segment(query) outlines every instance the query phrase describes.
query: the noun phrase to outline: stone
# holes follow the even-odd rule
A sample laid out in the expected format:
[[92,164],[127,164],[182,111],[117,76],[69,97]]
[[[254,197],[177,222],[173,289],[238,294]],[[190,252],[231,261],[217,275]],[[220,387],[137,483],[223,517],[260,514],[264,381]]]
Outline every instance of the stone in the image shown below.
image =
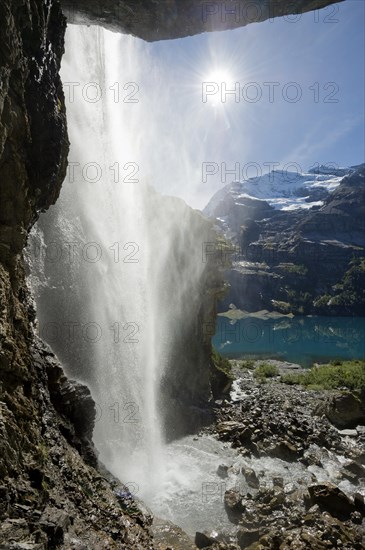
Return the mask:
[[241,444],[244,445],[248,444],[251,442],[252,434],[252,430],[249,428],[247,427],[244,429],[239,433],[238,438]]
[[30,533],[29,527],[27,521],[22,518],[17,519],[7,519],[0,524],[0,540],[16,541],[20,541],[26,538]]
[[235,433],[236,432],[241,430],[242,428],[242,424],[238,422],[232,421],[224,421],[226,422],[222,422],[217,425],[216,429],[219,435],[224,437],[224,436],[228,437]]
[[342,468],[341,473],[342,475],[354,483],[358,483],[361,478],[365,478],[365,467],[361,465],[354,461],[351,461]]
[[245,549],[246,548],[255,542],[259,540],[260,536],[260,532],[259,529],[240,528],[237,533],[237,538],[238,544],[241,549]]
[[274,477],[273,480],[273,486],[276,487],[283,488],[284,486],[284,479],[281,477]]
[[254,470],[250,468],[242,468],[241,472],[242,472],[248,485],[252,488],[258,489],[260,487],[260,483],[258,478]]
[[355,508],[359,511],[364,515],[365,515],[365,501],[364,496],[360,493],[356,492],[354,495],[354,502]]
[[344,493],[336,486],[328,482],[324,482],[316,485],[312,485],[308,487],[309,494],[312,502],[318,504],[320,508],[327,511],[339,519],[345,518],[345,519],[350,517],[351,513],[355,511],[355,506],[348,496]]
[[217,473],[218,476],[223,479],[228,477],[228,466],[223,464],[222,464],[218,466]]
[[284,492],[280,491],[281,492],[276,493],[269,503],[269,507],[273,510],[276,509],[280,509],[285,502],[285,496]]
[[241,495],[238,491],[232,489],[225,491],[224,498],[224,506],[228,516],[229,520],[234,523],[238,523],[239,518],[242,513],[245,509],[245,505],[243,504]]
[[198,532],[196,532],[195,537],[195,542],[196,546],[200,549],[210,547],[216,540],[208,535],[204,533]]
[[40,527],[47,533],[48,539],[51,544],[56,545],[63,544],[64,540],[64,535],[68,528],[71,522],[70,516],[65,511],[54,508],[48,506],[43,513],[39,521]]
[[365,424],[365,390],[361,391],[353,392],[338,392],[331,396],[323,403],[318,406],[315,412],[317,414],[325,414],[329,421],[341,430],[355,428],[359,424]]
[[342,436],[353,437],[357,437],[358,433],[356,429],[347,429],[343,430],[339,430],[339,434]]
[[265,449],[269,456],[273,456],[289,462],[297,461],[298,455],[298,450],[296,446],[291,443],[287,441],[282,441],[273,446]]

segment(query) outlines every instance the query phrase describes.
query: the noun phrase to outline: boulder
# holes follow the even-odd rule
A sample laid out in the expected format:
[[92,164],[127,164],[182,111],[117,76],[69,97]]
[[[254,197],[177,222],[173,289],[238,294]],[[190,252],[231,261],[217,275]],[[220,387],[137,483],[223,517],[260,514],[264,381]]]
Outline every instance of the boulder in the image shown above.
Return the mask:
[[260,534],[259,529],[255,529],[241,528],[237,533],[237,538],[238,544],[241,549],[245,549],[246,548],[255,542],[259,540],[260,536]]
[[324,482],[319,484],[309,486],[308,489],[311,501],[314,504],[318,504],[321,509],[327,511],[332,515],[340,519],[348,519],[352,513],[356,510],[354,503],[336,486],[328,482]]
[[353,483],[358,483],[361,478],[365,479],[365,467],[361,465],[354,461],[352,461],[347,464],[344,467],[341,471],[342,475]]
[[216,428],[219,435],[223,438],[229,438],[237,432],[242,430],[242,425],[240,422],[232,421],[225,421],[220,423],[219,423]]
[[251,443],[252,431],[250,428],[247,427],[241,431],[238,436],[238,439],[239,441],[243,446]]
[[315,410],[315,414],[320,415],[324,414],[330,422],[340,429],[349,429],[354,428],[359,424],[365,424],[365,390],[351,392],[347,391],[341,392],[337,392],[332,395],[325,401],[317,406]]
[[298,449],[291,443],[287,441],[281,441],[275,445],[266,449],[265,449],[268,455],[290,462],[296,461],[298,457]]
[[238,523],[240,516],[244,511],[245,507],[242,501],[242,497],[238,491],[232,489],[226,491],[224,497],[224,504],[229,520],[233,523]]
[[243,474],[248,485],[252,488],[258,489],[260,485],[259,479],[258,478],[254,470],[250,468],[242,468],[242,474]]
[[42,530],[45,531],[48,537],[48,540],[51,545],[58,545],[63,544],[64,540],[64,535],[70,525],[72,521],[70,517],[65,511],[55,508],[48,506],[43,513],[40,519],[39,524]]

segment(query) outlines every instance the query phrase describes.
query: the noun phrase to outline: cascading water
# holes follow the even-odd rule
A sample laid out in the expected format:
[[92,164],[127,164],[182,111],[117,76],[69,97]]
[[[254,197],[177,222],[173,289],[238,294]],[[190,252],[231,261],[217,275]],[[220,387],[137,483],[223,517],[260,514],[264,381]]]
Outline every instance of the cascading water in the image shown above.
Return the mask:
[[163,419],[170,412],[165,410],[161,393],[166,369],[174,363],[180,350],[177,345],[186,324],[198,318],[201,299],[200,281],[206,265],[202,260],[202,246],[208,237],[211,226],[179,199],[159,195],[144,181],[157,155],[161,154],[145,128],[154,124],[151,98],[140,96],[142,42],[131,37],[117,35],[101,29],[70,26],[67,31],[66,52],[62,68],[71,145],[68,174],[56,205],[42,215],[31,235],[31,282],[36,296],[40,335],[52,345],[70,375],[88,383],[97,404],[97,419],[94,438],[101,460],[141,498],[151,504],[158,492],[179,482],[179,476],[165,452]]
[[[68,50],[72,53],[78,52],[78,66],[66,56],[63,72],[64,83],[75,82],[82,86],[81,97],[77,98],[78,86],[69,85],[69,91],[75,90],[75,101],[69,104],[70,137],[72,145],[71,156],[76,162],[70,165],[69,177],[64,190],[65,199],[73,202],[79,212],[73,214],[80,220],[86,242],[83,248],[83,264],[80,273],[88,290],[85,305],[88,317],[87,339],[93,344],[94,382],[92,390],[99,409],[94,438],[103,459],[110,463],[117,457],[119,469],[127,475],[128,467],[142,461],[146,468],[142,471],[152,483],[158,475],[162,442],[161,423],[157,406],[157,390],[165,359],[159,333],[160,321],[156,304],[162,272],[157,271],[163,264],[163,241],[158,252],[151,245],[145,199],[146,187],[130,174],[130,170],[137,173],[140,165],[138,145],[139,104],[119,102],[120,53],[123,40],[123,71],[125,75],[133,68],[132,89],[138,79],[138,65],[133,66],[136,60],[138,45],[132,38],[119,36],[96,29],[71,28],[68,33]],[[144,480],[137,479],[135,470],[129,476],[144,487]],[[105,96],[99,101],[95,101],[99,93]],[[138,460],[133,454],[138,448]]]

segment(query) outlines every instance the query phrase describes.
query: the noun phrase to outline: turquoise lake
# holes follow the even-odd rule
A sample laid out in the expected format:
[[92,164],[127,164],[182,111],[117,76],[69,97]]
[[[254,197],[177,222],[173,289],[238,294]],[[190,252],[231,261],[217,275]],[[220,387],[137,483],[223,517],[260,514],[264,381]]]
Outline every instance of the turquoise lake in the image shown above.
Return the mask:
[[256,316],[247,316],[238,320],[232,320],[226,317],[218,316],[216,332],[212,341],[215,348],[220,354],[228,358],[237,358],[241,357],[258,359],[269,358],[281,359],[308,367],[315,361],[324,362],[328,360],[345,359],[365,359],[365,317],[286,317],[263,319]]

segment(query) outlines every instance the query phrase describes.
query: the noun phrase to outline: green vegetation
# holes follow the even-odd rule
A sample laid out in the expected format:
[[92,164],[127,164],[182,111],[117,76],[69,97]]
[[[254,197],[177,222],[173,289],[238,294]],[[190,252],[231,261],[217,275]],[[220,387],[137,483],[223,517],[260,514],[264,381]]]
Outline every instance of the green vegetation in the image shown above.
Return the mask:
[[249,359],[251,360],[242,360],[239,365],[241,368],[246,369],[253,370],[255,367],[255,360]]
[[281,313],[286,314],[291,313],[293,308],[292,307],[290,304],[290,303],[282,301],[276,300],[271,300],[271,301],[273,308]]
[[318,312],[329,312],[336,313],[340,312],[350,313],[354,315],[363,315],[365,307],[365,258],[355,258],[350,261],[347,271],[344,274],[340,282],[332,287],[333,294],[325,294],[316,298],[314,302],[314,306]]
[[49,458],[49,453],[48,448],[42,441],[38,446],[36,450],[37,450],[37,456],[40,463],[42,465],[46,464]]
[[221,263],[222,267],[227,268],[231,267],[232,263],[232,258],[239,253],[239,249],[230,241],[225,238],[220,234],[216,234],[216,253],[218,256],[219,262]]
[[313,367],[303,374],[290,374],[281,377],[281,381],[286,384],[299,384],[313,390],[346,388],[352,390],[365,389],[365,361],[334,361],[328,364]]
[[269,364],[265,363],[261,363],[254,371],[254,377],[260,381],[264,381],[268,378],[272,378],[278,376],[279,373],[278,368],[274,365]]
[[300,290],[295,290],[286,288],[287,298],[290,305],[291,310],[295,313],[302,315],[309,313],[312,306],[313,300],[312,296],[309,292]]
[[320,309],[327,308],[329,304],[331,299],[331,295],[327,294],[325,294],[315,299],[314,303],[314,307],[318,309]]
[[280,263],[278,267],[282,270],[286,271],[286,272],[304,276],[308,273],[308,269],[305,265],[301,264],[287,263]]
[[224,358],[212,347],[210,378],[211,387],[214,398],[218,398],[224,395],[229,393],[232,382],[235,379],[231,371],[231,365],[228,360]]
[[234,379],[234,377],[231,372],[231,365],[229,361],[223,357],[213,348],[212,351],[212,359],[214,363],[215,368],[225,373],[229,378]]
[[365,258],[351,260],[350,267],[344,275],[341,282],[335,288],[336,292],[340,292],[330,301],[332,306],[348,306],[355,308],[356,312],[361,313],[365,304]]

